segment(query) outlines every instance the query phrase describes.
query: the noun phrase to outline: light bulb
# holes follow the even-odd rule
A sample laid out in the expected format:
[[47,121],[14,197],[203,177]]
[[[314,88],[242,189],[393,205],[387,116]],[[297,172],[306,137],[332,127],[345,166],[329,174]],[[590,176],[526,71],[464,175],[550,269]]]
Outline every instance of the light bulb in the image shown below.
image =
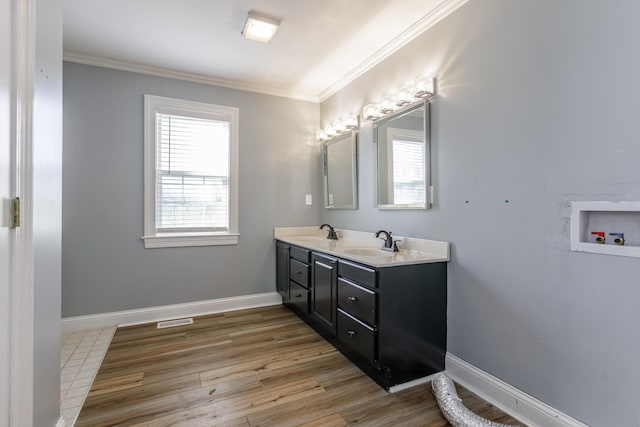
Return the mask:
[[413,101],[414,97],[414,92],[412,86],[406,86],[401,88],[396,92],[394,97],[395,103],[398,107],[402,107],[409,104]]
[[380,115],[378,108],[379,107],[375,104],[369,104],[364,107],[363,108],[363,113],[362,111],[363,117],[367,120],[373,120],[381,116]]
[[433,96],[435,93],[435,88],[434,79],[430,77],[425,77],[420,78],[414,82],[413,86],[414,96],[418,98],[427,98]]
[[387,114],[393,112],[397,107],[392,96],[388,95],[383,97],[378,101],[378,111],[383,114]]
[[346,131],[347,129],[347,127],[343,120],[339,120],[333,123],[333,127],[337,134],[340,134]]
[[325,127],[324,131],[327,137],[327,138],[331,138],[337,134],[335,133],[337,133],[332,124],[331,124],[326,127]]
[[353,116],[349,116],[344,118],[341,120],[344,125],[347,129],[354,129],[358,127],[358,117],[354,115]]

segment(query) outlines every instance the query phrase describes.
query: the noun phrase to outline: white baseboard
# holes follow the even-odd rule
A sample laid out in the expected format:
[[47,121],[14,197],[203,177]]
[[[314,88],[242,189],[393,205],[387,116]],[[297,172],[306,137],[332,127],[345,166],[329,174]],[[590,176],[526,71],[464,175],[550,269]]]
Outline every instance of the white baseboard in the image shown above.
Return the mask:
[[408,389],[413,387],[419,385],[429,382],[433,379],[434,374],[428,376],[419,378],[408,382],[393,386],[389,388],[389,393],[394,393]]
[[65,427],[66,425],[66,423],[63,417],[60,417],[57,422],[56,425],[56,427]]
[[447,352],[446,359],[446,372],[453,380],[492,404],[530,427],[588,427],[587,425],[567,415],[505,382],[485,372],[463,360]]
[[276,292],[267,293],[209,300],[123,311],[65,318],[62,319],[62,333],[82,330],[102,328],[112,326],[128,326],[138,324],[168,320],[183,317],[189,317],[237,310],[282,304],[282,300],[280,295]]

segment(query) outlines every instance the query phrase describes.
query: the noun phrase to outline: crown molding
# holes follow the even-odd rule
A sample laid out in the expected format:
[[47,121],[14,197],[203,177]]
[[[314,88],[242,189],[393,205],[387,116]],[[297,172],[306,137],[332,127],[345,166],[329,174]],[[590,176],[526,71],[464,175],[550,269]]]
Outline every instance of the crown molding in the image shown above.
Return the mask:
[[321,103],[382,61],[449,15],[470,0],[444,0],[442,3],[403,32],[349,72],[329,86],[319,94],[319,100]]
[[181,80],[275,96],[316,103],[322,102],[340,90],[388,57],[463,5],[470,0],[444,0],[435,9],[423,17],[342,77],[334,82],[318,94],[314,95],[274,90],[270,88],[229,79],[218,78],[204,75],[139,64],[132,62],[83,54],[65,50],[63,57],[64,61],[113,69]]
[[82,54],[69,51],[64,51],[63,60],[69,62],[143,74],[148,75],[168,78],[245,91],[317,103],[319,102],[318,96],[280,91],[232,80],[213,77],[163,68],[139,64],[127,61],[116,60],[108,58]]

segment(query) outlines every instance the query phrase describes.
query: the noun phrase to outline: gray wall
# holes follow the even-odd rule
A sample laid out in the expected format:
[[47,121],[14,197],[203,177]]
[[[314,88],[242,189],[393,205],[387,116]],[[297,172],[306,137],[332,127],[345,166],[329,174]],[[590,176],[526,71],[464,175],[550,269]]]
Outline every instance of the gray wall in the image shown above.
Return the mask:
[[[64,63],[63,251],[62,256],[63,295],[62,314],[67,317],[269,292],[275,292],[275,252],[273,237],[273,226],[307,225],[319,223],[321,172],[318,167],[319,148],[305,144],[319,126],[319,108],[318,104],[199,84],[69,63]],[[240,112],[239,148],[239,244],[235,246],[145,249],[140,238],[143,234],[143,93],[238,107]],[[305,193],[313,194],[314,206],[305,206]]]
[[426,71],[438,76],[440,93],[432,105],[433,178],[436,194],[435,207],[430,211],[384,212],[373,210],[371,125],[364,123],[360,137],[360,209],[356,211],[322,211],[321,221],[336,226],[368,231],[384,228],[400,234],[452,242],[452,259],[449,264],[448,351],[591,426],[639,426],[640,342],[637,338],[640,262],[635,258],[569,252],[568,205],[571,200],[640,200],[640,119],[640,57],[638,53],[640,2],[618,0],[613,2],[573,0],[553,1],[473,0],[320,105],[322,125],[367,103]]
[[36,0],[36,54],[34,92],[33,131],[33,172],[32,179],[33,201],[34,301],[34,382],[33,386],[34,426],[55,426],[59,418],[60,371],[61,265],[62,153],[62,0]]

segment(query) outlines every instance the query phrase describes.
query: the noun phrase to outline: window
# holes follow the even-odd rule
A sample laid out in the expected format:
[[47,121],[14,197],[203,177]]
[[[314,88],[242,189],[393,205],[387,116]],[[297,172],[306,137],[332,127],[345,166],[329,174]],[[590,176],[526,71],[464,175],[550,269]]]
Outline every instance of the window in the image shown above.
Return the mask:
[[237,199],[238,109],[230,107],[145,95],[145,234],[144,238],[146,248],[238,244]]
[[392,200],[394,204],[413,205],[425,204],[426,186],[425,175],[425,150],[424,133],[420,131],[405,129],[393,128],[388,128],[388,140],[392,142],[389,146],[391,151],[389,158],[391,162],[389,166],[392,173],[392,184],[391,193],[393,196]]

